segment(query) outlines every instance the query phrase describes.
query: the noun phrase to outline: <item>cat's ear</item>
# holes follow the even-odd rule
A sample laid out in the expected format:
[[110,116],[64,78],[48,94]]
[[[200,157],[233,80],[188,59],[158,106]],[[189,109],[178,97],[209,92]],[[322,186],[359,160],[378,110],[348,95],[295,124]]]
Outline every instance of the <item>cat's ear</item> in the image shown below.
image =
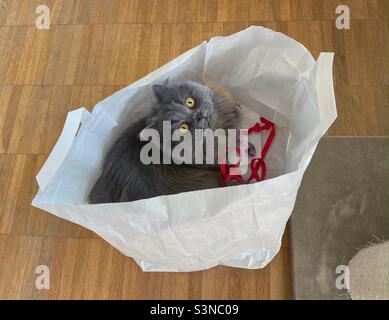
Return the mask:
[[164,80],[163,85],[163,86],[168,87],[170,83],[169,80],[170,82],[169,77],[168,77]]
[[152,89],[154,93],[154,94],[158,101],[160,101],[163,96],[164,85],[163,87],[163,85],[155,84],[156,85],[152,85]]
[[166,82],[162,85],[158,84],[152,85],[152,89],[156,98],[159,103],[166,103],[170,102],[171,98],[171,94],[170,89],[166,84],[168,84]]

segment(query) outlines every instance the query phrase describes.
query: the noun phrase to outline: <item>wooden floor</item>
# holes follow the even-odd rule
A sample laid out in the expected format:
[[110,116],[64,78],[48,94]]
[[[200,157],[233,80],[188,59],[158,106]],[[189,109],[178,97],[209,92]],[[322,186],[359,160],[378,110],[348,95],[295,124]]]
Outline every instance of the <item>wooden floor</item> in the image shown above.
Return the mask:
[[[142,273],[134,262],[121,254],[90,231],[31,207],[30,203],[37,190],[35,176],[51,150],[61,130],[67,112],[81,106],[91,108],[101,99],[148,73],[188,49],[213,36],[230,34],[254,24],[280,31],[303,43],[316,58],[321,51],[335,51],[334,77],[339,117],[329,131],[329,135],[388,135],[388,0],[141,0],[0,0],[0,299],[57,299],[97,298],[140,299],[292,299],[289,238],[286,231],[280,253],[266,268],[259,270],[242,270],[218,266],[208,271],[189,273]],[[35,25],[35,8],[43,2],[51,9],[51,26],[49,30],[36,30]],[[338,30],[335,26],[335,7],[340,4],[349,5],[351,15],[351,30]],[[36,290],[35,285],[35,269],[37,265],[48,265],[51,272],[50,290]]]

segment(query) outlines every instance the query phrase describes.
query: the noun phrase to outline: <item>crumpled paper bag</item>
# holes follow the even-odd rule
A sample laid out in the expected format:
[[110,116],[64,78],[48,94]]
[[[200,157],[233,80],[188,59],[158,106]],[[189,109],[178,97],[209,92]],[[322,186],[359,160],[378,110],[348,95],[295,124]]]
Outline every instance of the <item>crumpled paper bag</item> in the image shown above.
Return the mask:
[[[84,107],[69,113],[62,132],[53,150],[37,177],[39,190],[32,203],[36,207],[92,230],[128,257],[132,257],[144,271],[196,271],[220,265],[244,268],[262,268],[279,252],[286,223],[292,211],[303,174],[309,163],[319,140],[337,116],[332,76],[333,53],[321,53],[317,62],[304,46],[283,34],[265,28],[253,26],[227,37],[215,37],[190,50],[138,81],[126,87],[98,103],[90,114]],[[98,176],[104,155],[117,136],[136,118],[147,113],[153,98],[150,84],[162,81],[168,77],[176,81],[191,80],[227,89],[235,100],[276,124],[277,134],[266,160],[268,180],[257,183],[157,197],[133,202],[89,205],[86,198]]]

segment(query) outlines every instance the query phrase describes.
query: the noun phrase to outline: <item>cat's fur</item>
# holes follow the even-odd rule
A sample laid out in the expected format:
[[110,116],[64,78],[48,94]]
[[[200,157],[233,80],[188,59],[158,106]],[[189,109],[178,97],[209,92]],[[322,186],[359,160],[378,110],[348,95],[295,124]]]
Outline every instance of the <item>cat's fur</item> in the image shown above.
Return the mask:
[[[162,135],[162,121],[171,121],[172,131],[178,129],[183,122],[189,123],[191,132],[194,138],[194,129],[223,129],[234,128],[240,116],[239,108],[226,95],[194,82],[186,82],[176,85],[165,84],[152,86],[157,102],[148,116],[130,125],[113,145],[106,156],[101,174],[91,191],[89,197],[90,203],[124,202],[164,195],[200,189],[213,188],[222,186],[221,176],[217,166],[211,166],[204,164],[196,165],[178,164],[152,164],[146,165],[141,162],[140,157],[141,149],[148,141],[140,141],[139,134],[145,128],[155,128]],[[189,97],[194,97],[196,102],[195,108],[188,108],[185,104],[185,100]]]

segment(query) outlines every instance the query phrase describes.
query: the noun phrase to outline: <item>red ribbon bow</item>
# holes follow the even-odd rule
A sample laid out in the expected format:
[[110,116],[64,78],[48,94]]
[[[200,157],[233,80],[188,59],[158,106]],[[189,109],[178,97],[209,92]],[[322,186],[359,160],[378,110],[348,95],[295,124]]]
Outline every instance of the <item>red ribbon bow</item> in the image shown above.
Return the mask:
[[[258,133],[266,130],[270,130],[269,135],[261,152],[261,157],[252,159],[250,163],[251,174],[248,180],[248,182],[255,179],[257,182],[265,180],[266,174],[266,165],[264,160],[271,145],[274,139],[275,135],[275,124],[265,118],[261,117],[260,120],[263,124],[257,123],[252,127],[248,129],[248,136],[254,132]],[[234,180],[239,182],[243,182],[243,177],[240,175],[230,175],[230,168],[239,166],[239,162],[233,165],[225,164],[220,164],[220,171],[225,185],[226,183]],[[238,147],[236,151],[240,155],[240,150]],[[260,175],[258,174],[260,170]]]

